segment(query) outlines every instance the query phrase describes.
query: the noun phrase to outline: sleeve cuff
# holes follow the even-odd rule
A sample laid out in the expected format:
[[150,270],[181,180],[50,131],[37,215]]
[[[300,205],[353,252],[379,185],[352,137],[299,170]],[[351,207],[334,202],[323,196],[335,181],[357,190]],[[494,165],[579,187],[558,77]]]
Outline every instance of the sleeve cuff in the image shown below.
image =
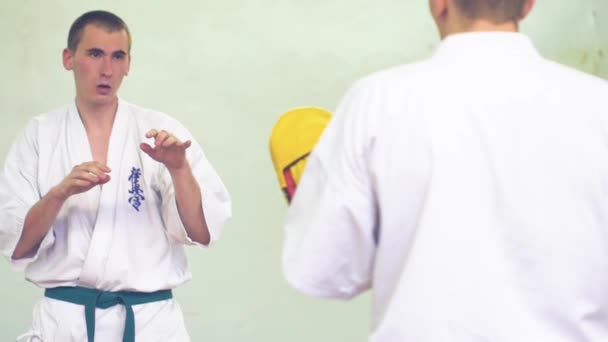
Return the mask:
[[18,270],[23,270],[30,264],[37,260],[42,252],[46,250],[55,242],[55,238],[52,226],[36,249],[37,250],[33,250],[25,257],[17,259],[12,258],[12,254],[14,251],[22,232],[23,223],[23,219],[16,219],[15,227],[21,227],[18,231],[14,232],[13,236],[14,238],[10,248],[6,252],[6,253],[11,265]]
[[193,245],[205,248],[209,247],[220,238],[222,232],[225,224],[231,216],[230,202],[213,197],[207,199],[204,194],[202,200],[203,211],[209,232],[210,236],[210,240],[208,245],[204,245],[193,240],[189,237],[185,227],[180,217],[175,196],[173,195],[167,199],[167,230],[170,237],[175,241],[187,245]]
[[354,286],[323,286],[313,281],[308,280],[304,277],[294,272],[284,270],[285,278],[287,282],[292,288],[301,293],[313,297],[329,299],[349,300],[351,299],[360,293]]

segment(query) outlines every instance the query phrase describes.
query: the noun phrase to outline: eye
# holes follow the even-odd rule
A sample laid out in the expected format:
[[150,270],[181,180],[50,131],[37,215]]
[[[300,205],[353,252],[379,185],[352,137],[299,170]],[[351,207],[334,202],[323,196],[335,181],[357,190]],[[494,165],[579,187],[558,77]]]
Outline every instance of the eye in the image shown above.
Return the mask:
[[114,59],[119,60],[124,60],[126,56],[125,54],[116,54],[112,57],[114,57]]
[[98,58],[103,56],[103,52],[98,50],[89,50],[88,55],[95,58]]

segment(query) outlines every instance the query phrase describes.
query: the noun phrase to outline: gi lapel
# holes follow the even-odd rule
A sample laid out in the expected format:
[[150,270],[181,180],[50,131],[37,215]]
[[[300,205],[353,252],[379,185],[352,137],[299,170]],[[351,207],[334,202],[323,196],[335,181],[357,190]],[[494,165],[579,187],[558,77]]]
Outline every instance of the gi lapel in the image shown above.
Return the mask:
[[[65,169],[62,173],[62,178],[71,172],[72,168],[82,163],[92,161],[93,159],[90,146],[84,125],[81,119],[75,103],[68,106],[68,114],[66,131],[66,150],[65,159],[63,162]],[[94,187],[88,191],[73,196],[68,200],[73,203],[79,208],[79,213],[85,216],[89,225],[85,227],[90,239],[95,222],[99,199],[100,191],[100,187]],[[69,203],[63,207],[70,208]]]
[[114,121],[108,147],[107,164],[112,171],[110,172],[111,180],[102,186],[95,225],[87,257],[84,264],[80,279],[86,285],[98,287],[104,276],[106,263],[112,251],[112,246],[114,235],[116,212],[122,204],[116,202],[121,198],[120,193],[123,187],[124,179],[126,177],[123,162],[125,151],[132,147],[128,142],[130,120],[132,120],[127,104],[119,99],[117,111]]

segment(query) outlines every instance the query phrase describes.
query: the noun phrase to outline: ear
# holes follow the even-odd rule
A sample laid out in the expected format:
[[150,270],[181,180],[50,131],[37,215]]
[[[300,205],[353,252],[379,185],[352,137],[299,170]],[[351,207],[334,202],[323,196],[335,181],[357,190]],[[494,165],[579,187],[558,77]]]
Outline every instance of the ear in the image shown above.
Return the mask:
[[523,20],[529,13],[532,9],[535,3],[535,0],[525,0],[522,10],[519,17],[519,20]]
[[128,76],[130,69],[130,68],[132,57],[129,51],[127,58],[128,58],[127,67],[125,71],[125,76]]
[[447,0],[429,0],[429,3],[431,14],[436,23],[438,24],[444,21],[447,15],[448,9],[448,7]]
[[72,70],[73,68],[73,54],[71,50],[67,48],[66,47],[63,51],[63,64],[65,69],[68,70]]

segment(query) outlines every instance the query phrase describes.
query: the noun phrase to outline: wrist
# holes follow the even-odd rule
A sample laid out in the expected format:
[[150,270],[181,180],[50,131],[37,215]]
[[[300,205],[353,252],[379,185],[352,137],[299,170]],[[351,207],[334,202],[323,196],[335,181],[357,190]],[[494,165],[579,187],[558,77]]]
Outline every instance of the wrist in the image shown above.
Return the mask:
[[190,166],[188,162],[184,162],[181,166],[173,167],[166,167],[173,178],[178,177],[184,176],[190,174],[191,172]]
[[51,188],[47,194],[47,196],[50,200],[62,203],[66,201],[69,196],[60,186],[56,186],[52,188]]

